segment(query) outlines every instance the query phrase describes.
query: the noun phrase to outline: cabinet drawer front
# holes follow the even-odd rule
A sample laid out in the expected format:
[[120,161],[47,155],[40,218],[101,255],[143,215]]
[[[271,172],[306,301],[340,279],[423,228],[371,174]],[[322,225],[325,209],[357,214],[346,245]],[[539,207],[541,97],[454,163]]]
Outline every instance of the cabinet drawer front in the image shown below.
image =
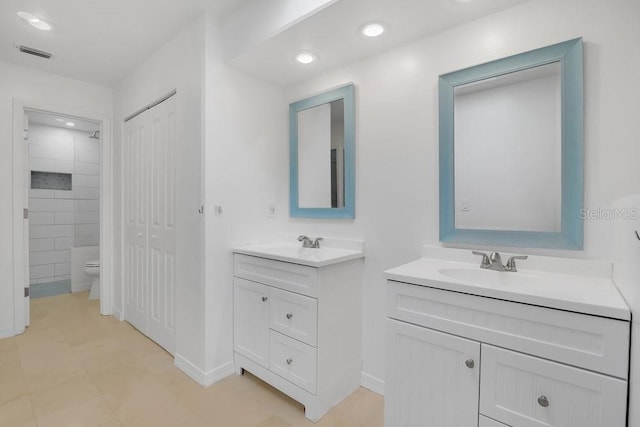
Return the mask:
[[264,367],[269,367],[269,331],[268,327],[269,311],[269,287],[253,282],[234,277],[234,350]]
[[511,427],[507,425],[496,421],[490,418],[480,415],[479,418],[479,427]]
[[385,425],[396,427],[468,427],[478,425],[478,399],[480,376],[480,344],[474,341],[394,320],[387,319],[387,349],[385,393]]
[[270,367],[271,371],[313,394],[316,394],[317,350],[315,348],[283,335],[274,331],[270,331]]
[[630,323],[622,321],[511,302],[393,281],[388,281],[387,296],[387,312],[390,317],[492,344],[626,379],[628,375],[628,364]]
[[480,413],[509,425],[526,427],[541,426],[574,427],[625,427],[626,420],[627,383],[621,380],[515,352],[483,344],[481,350],[481,372]]
[[317,346],[317,300],[313,298],[274,288],[270,288],[270,328],[275,330],[283,334],[296,339],[312,346]]
[[317,297],[317,281],[318,273],[316,268],[295,264],[239,254],[234,254],[234,275],[249,280],[269,285],[290,291],[313,297]]

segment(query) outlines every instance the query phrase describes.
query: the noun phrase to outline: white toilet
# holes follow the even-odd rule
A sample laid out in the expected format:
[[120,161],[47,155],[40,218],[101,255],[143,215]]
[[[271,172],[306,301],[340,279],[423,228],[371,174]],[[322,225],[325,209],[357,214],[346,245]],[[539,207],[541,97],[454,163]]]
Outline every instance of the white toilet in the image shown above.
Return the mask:
[[84,270],[85,273],[93,278],[93,281],[90,290],[89,296],[89,300],[96,300],[100,299],[100,264],[99,260],[93,260],[85,263]]

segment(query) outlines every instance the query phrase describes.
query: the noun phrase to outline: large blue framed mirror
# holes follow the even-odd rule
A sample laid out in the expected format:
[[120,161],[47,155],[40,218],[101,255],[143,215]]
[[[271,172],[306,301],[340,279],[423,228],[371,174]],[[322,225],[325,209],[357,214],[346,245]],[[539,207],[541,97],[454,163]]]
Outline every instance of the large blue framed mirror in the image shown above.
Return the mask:
[[290,217],[325,218],[355,218],[355,89],[353,83],[289,104],[290,152]]
[[439,131],[440,241],[453,244],[459,243],[492,246],[508,246],[578,250],[583,249],[583,168],[583,39],[578,38],[443,75],[439,79]]

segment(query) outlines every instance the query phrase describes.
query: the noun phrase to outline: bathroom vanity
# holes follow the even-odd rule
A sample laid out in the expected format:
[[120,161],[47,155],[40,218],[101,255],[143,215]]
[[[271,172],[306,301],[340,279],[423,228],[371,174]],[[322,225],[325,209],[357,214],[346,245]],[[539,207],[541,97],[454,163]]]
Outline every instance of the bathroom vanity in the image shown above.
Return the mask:
[[303,248],[298,245],[283,243],[250,246],[234,249],[234,359],[236,372],[240,374],[246,370],[303,404],[307,418],[315,422],[360,386],[362,365],[361,346],[361,289],[363,254],[361,241],[360,248]]
[[430,256],[387,271],[387,362],[385,392],[385,427],[459,426],[502,427],[506,426],[621,427],[626,426],[630,335],[630,311],[611,280],[611,268],[604,263],[593,264],[585,261],[532,257],[522,265],[547,266],[548,270],[521,269],[517,272],[484,271],[470,256],[453,262],[451,256],[458,250],[445,250],[447,256],[442,257],[434,250]]

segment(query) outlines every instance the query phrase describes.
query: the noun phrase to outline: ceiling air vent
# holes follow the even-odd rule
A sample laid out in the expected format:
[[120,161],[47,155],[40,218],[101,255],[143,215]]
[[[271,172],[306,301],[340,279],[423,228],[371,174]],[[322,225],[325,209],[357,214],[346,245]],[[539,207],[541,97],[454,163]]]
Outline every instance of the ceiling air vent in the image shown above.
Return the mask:
[[28,54],[47,59],[50,59],[53,55],[54,54],[48,52],[29,47],[24,45],[18,44],[16,44],[16,47],[20,52]]

